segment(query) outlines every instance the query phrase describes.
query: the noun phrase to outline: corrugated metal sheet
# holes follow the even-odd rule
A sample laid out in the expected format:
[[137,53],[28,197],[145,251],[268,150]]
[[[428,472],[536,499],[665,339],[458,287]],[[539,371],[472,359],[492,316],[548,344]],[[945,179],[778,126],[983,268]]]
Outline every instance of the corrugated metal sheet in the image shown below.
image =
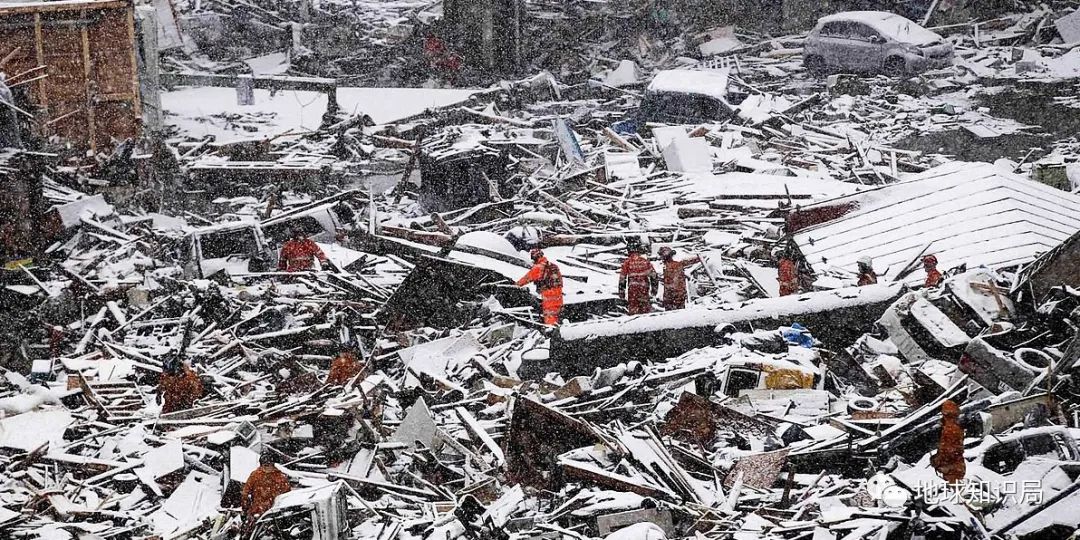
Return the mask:
[[[854,195],[824,202],[818,206],[855,205],[852,210],[834,220],[804,229],[794,235],[795,242],[816,272],[835,267],[855,271],[858,257],[870,256],[878,273],[890,280],[924,250],[937,256],[940,268],[947,269],[965,262],[970,268],[982,265],[991,268],[1001,268],[1029,262],[1080,230],[1080,196],[1046,186],[987,164],[956,162],[927,171],[910,180]],[[913,283],[921,282],[925,276],[918,269],[904,280]]]

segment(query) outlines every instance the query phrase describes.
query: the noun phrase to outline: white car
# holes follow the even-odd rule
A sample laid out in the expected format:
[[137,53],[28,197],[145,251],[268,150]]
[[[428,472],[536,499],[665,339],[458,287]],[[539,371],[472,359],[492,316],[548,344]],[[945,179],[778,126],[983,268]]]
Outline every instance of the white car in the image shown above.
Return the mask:
[[812,73],[819,74],[835,71],[881,73],[891,76],[898,76],[951,66],[953,59],[953,48],[939,35],[901,16],[892,13],[873,11],[855,11],[839,13],[821,18],[806,39],[803,50],[803,63]]

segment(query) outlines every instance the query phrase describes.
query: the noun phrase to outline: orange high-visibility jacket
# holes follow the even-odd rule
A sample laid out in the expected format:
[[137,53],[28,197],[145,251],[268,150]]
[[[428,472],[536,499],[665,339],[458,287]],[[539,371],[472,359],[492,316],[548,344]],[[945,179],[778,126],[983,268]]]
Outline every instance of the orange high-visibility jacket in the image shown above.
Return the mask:
[[535,283],[542,300],[541,305],[545,324],[552,325],[557,325],[563,304],[563,280],[558,266],[550,262],[544,257],[540,257],[526,275],[516,282],[518,286],[524,286],[530,283]]
[[949,483],[955,483],[963,479],[966,473],[966,463],[963,456],[965,432],[959,424],[959,406],[951,400],[946,400],[942,407],[942,429],[937,453],[931,458],[931,464],[940,475]]
[[651,262],[639,253],[631,253],[624,261],[619,272],[619,288],[620,296],[624,294],[627,301],[628,313],[633,314],[647,313],[651,311],[651,295],[655,293],[658,287],[658,276]]
[[663,304],[666,309],[680,309],[685,307],[687,296],[687,278],[685,274],[685,268],[696,262],[696,258],[682,261],[671,259],[663,262],[663,285],[664,289],[663,296]]
[[276,497],[290,491],[291,487],[286,476],[273,465],[269,464],[260,466],[250,474],[241,492],[241,507],[249,518],[256,518],[271,508]]

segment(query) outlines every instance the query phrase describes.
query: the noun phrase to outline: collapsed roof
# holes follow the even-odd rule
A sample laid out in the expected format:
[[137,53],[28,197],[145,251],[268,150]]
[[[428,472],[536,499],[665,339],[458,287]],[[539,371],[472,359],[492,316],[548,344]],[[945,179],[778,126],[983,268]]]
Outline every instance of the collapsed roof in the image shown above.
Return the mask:
[[[892,280],[924,253],[934,253],[944,268],[962,265],[1001,269],[1024,264],[1060,243],[1080,229],[1080,196],[1035,182],[992,165],[954,162],[927,171],[905,181],[800,208],[789,219],[789,228],[798,247],[816,272],[823,273],[836,268],[854,271],[858,257],[869,256],[880,276]],[[902,279],[909,283],[922,282],[923,274],[916,272]]]

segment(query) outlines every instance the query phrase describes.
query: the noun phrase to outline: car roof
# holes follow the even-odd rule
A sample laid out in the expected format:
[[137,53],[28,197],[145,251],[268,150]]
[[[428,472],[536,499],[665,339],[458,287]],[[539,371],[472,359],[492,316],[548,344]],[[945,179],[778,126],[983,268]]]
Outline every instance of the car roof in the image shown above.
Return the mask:
[[704,95],[722,100],[726,100],[729,76],[729,70],[725,68],[716,70],[665,70],[657,73],[647,87],[647,92],[671,92]]
[[825,16],[819,19],[819,23],[824,23],[838,21],[847,21],[870,22],[881,21],[900,16],[894,13],[881,11],[847,11]]
[[899,41],[919,45],[928,45],[940,40],[941,36],[900,15],[894,13],[881,11],[847,11],[823,17],[818,22],[818,26],[833,22],[856,22],[868,25],[886,37]]

